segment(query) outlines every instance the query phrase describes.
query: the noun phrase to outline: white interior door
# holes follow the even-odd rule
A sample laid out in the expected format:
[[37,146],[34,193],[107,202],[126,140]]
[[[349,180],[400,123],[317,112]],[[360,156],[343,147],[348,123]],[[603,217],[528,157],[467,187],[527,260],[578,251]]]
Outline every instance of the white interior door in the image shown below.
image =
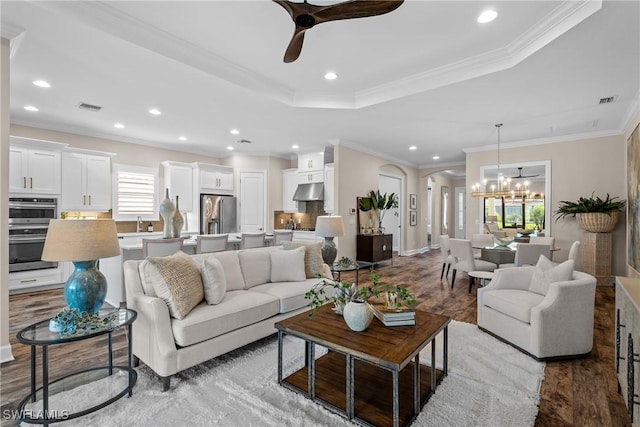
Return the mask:
[[388,210],[383,219],[382,225],[385,229],[385,234],[393,234],[393,251],[400,253],[401,243],[401,224],[400,220],[401,216],[401,207],[403,206],[402,195],[402,178],[380,174],[378,187],[381,194],[387,193],[388,194],[394,193],[398,195],[398,208]]
[[265,220],[266,214],[265,195],[266,191],[265,184],[265,172],[260,171],[258,172],[239,172],[240,182],[239,206],[240,216],[240,232],[246,232],[253,233],[265,231]]
[[455,238],[462,239],[466,238],[465,220],[466,214],[466,191],[464,187],[455,187],[455,233],[454,231]]

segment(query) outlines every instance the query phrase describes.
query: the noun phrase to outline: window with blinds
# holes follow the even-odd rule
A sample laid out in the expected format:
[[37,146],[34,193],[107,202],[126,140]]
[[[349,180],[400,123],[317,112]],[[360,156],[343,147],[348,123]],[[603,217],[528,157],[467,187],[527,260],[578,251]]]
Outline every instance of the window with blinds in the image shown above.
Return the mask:
[[135,221],[139,215],[144,220],[158,220],[158,198],[157,193],[158,173],[158,169],[124,165],[114,165],[114,197],[112,218],[119,220],[131,220]]

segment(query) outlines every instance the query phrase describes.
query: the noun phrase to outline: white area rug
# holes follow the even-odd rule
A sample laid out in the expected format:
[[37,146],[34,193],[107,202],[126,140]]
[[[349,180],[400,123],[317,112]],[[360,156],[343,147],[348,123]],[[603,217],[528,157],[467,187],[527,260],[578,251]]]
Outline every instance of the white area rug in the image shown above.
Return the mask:
[[[170,391],[163,393],[158,378],[148,368],[141,366],[132,398],[124,397],[98,412],[66,422],[65,426],[264,426],[346,426],[352,424],[300,395],[277,385],[277,339],[269,338],[185,371],[173,377]],[[531,426],[535,421],[539,399],[539,385],[543,378],[544,364],[537,362],[479,330],[475,325],[452,321],[449,327],[449,372],[412,426]],[[87,401],[100,395],[112,387],[122,390],[127,379],[124,374],[83,386],[84,391],[75,390],[50,397],[50,408],[71,411],[79,405],[86,408]],[[293,372],[302,366],[304,349],[302,341],[288,337],[285,343],[285,372]],[[421,353],[421,362],[429,362],[430,348]],[[437,345],[437,354],[441,357],[442,345]],[[437,358],[436,365],[442,365]]]

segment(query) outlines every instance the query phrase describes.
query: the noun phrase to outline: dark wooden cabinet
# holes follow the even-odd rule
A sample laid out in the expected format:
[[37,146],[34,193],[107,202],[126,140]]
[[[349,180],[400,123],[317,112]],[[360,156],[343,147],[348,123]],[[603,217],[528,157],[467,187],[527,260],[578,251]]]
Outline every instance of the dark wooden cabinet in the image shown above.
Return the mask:
[[356,260],[361,261],[371,262],[373,263],[386,260],[392,260],[393,234],[387,234],[379,235],[372,234],[370,235],[357,235],[357,251]]

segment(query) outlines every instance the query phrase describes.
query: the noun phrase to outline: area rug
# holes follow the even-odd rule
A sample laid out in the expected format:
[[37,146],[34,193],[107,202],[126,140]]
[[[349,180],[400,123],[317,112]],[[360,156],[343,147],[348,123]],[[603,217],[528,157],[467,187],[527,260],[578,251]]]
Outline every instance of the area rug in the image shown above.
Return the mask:
[[[315,403],[277,384],[277,338],[270,337],[187,370],[173,377],[170,391],[163,393],[157,376],[142,364],[138,371],[139,376],[132,398],[124,397],[111,405],[92,414],[65,422],[65,426],[279,426],[347,426],[352,424]],[[539,388],[544,372],[544,364],[536,361],[477,329],[475,325],[452,321],[449,327],[449,374],[443,381],[412,426],[533,426],[536,417],[539,400]],[[88,401],[116,389],[122,390],[127,378],[122,374],[82,386],[83,390],[76,389],[50,397],[50,408],[73,411],[74,407],[86,407]],[[303,365],[304,346],[301,340],[287,336],[285,343],[284,373],[293,372]],[[422,363],[430,363],[430,349],[426,348],[421,354]],[[441,346],[436,343],[437,354],[441,355]],[[437,357],[436,366],[442,365]],[[37,410],[37,401],[32,409]]]

